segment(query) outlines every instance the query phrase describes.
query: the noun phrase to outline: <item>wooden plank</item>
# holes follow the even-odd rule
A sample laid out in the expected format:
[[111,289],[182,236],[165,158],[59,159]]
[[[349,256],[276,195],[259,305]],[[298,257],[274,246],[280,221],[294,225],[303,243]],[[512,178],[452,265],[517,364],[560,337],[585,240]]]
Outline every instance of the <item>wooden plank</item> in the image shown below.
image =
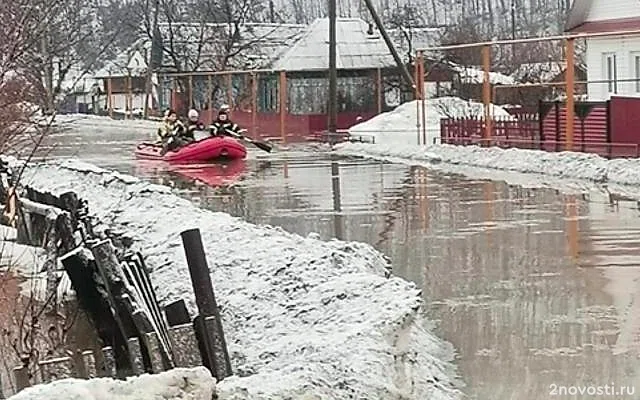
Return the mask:
[[93,351],[90,350],[82,352],[82,361],[84,368],[85,374],[88,379],[94,378],[98,376],[97,371],[95,357]]
[[[167,362],[170,368],[173,364],[173,358],[171,346],[168,335],[162,334],[166,328],[164,321],[161,316],[155,315],[153,310],[158,308],[153,298],[143,286],[139,272],[139,267],[131,262],[124,262],[122,265],[123,272],[126,278],[129,282],[134,295],[136,296],[137,310],[131,310],[140,334],[151,332],[157,332],[160,345],[160,349],[163,353],[163,357]],[[144,328],[137,322],[140,318],[144,320]]]
[[149,352],[151,367],[153,373],[157,373],[161,372],[165,370],[163,360],[162,353],[160,349],[160,345],[157,333],[153,332],[144,334],[143,339],[147,346]]
[[181,325],[170,327],[170,335],[172,343],[172,348],[174,349],[175,365],[177,367],[181,367],[188,368],[200,366],[202,365],[202,358],[199,349],[198,340],[197,340],[193,325],[190,323]]
[[104,376],[111,377],[115,378],[117,374],[115,353],[111,345],[103,348],[102,347],[103,365]]
[[159,303],[148,272],[142,254],[138,252],[134,254],[135,258],[132,259],[137,268],[135,270],[138,274],[139,279],[149,298],[150,310],[153,317],[156,321],[163,339],[167,345],[170,343],[169,334],[167,323],[160,308]]
[[143,374],[145,371],[142,354],[140,340],[137,338],[131,338],[128,340],[132,361],[132,369],[134,374],[137,375]]
[[91,319],[94,323],[97,331],[104,345],[119,349],[116,353],[126,353],[126,347],[124,346],[127,336],[124,336],[118,326],[107,298],[104,295],[104,289],[100,286],[96,280],[98,274],[96,265],[94,261],[89,259],[81,247],[64,255],[59,258],[62,263],[82,308],[87,311]]
[[[111,243],[108,239],[97,243],[90,249],[93,253],[99,276],[104,284],[106,299],[110,307],[120,335],[125,340],[121,347],[125,350],[126,355],[116,353],[117,359],[125,362],[130,360],[128,345],[126,338],[134,336],[136,329],[130,315],[127,320],[123,319],[127,316],[122,304],[118,301],[120,297],[121,286],[113,286],[115,282],[120,282],[123,278],[120,270],[120,266]],[[114,289],[119,292],[114,294]]]

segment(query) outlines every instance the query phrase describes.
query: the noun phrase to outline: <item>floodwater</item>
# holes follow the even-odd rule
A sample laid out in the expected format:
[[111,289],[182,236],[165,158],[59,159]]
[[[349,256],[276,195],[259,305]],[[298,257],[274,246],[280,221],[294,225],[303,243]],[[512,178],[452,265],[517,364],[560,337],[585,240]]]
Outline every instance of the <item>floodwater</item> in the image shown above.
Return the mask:
[[[27,358],[32,385],[42,382],[40,372],[37,366],[39,362],[73,355],[80,351],[93,350],[96,355],[101,347],[96,333],[88,318],[75,302],[59,302],[56,308],[50,306],[54,302],[44,302],[26,293],[37,291],[35,282],[23,276],[18,277],[17,266],[8,261],[3,253],[3,259],[0,265],[0,307],[3,311],[0,315],[0,393],[0,399],[13,395],[16,391],[13,369],[21,365]],[[4,253],[10,245],[3,243]]]
[[[252,151],[247,161],[219,167],[168,168],[161,164],[135,162],[130,155],[135,142],[149,136],[144,132],[96,127],[55,137],[60,145],[50,155],[57,158],[75,153],[84,160],[174,186],[184,196],[209,209],[228,212],[252,222],[270,224],[304,235],[316,231],[321,237],[360,241],[372,244],[392,259],[395,273],[414,282],[423,289],[428,315],[439,335],[453,344],[458,352],[456,362],[470,398],[484,400],[574,398],[640,398],[640,212],[632,201],[610,204],[607,197],[595,191],[581,195],[564,195],[552,189],[528,189],[499,182],[473,180],[428,169],[353,159],[331,160],[329,156],[296,148],[267,155]],[[592,395],[606,390],[626,393],[619,396]],[[89,145],[99,139],[99,147]]]

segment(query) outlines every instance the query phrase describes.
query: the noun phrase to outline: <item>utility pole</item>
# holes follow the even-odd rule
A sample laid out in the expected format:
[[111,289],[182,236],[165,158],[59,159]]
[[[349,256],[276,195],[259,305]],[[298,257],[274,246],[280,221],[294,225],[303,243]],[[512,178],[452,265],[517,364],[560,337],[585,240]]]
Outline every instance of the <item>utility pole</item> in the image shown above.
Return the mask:
[[149,107],[153,105],[153,90],[152,79],[155,67],[156,67],[154,57],[154,48],[159,40],[162,38],[157,37],[159,33],[158,25],[159,11],[159,0],[155,0],[154,4],[153,19],[151,30],[151,46],[148,52],[149,53],[144,55],[147,60],[147,67],[145,83],[145,98],[143,108],[143,118],[147,119],[149,115]]
[[[511,16],[512,40],[516,40],[516,26],[515,22],[516,18],[516,5],[515,0],[511,0]],[[512,54],[513,60],[515,63],[516,59],[516,45],[514,42],[512,45]]]
[[373,4],[372,0],[364,0],[365,4],[371,15],[373,20],[381,34],[400,71],[402,77],[408,85],[415,88],[416,82],[414,82],[412,77],[397,51],[394,46],[392,41],[384,27],[382,21],[377,13]]
[[333,143],[337,129],[337,51],[336,47],[337,43],[337,33],[336,24],[337,20],[336,11],[336,0],[329,0],[329,8],[328,12],[329,18],[329,90],[328,119],[328,128],[329,140],[332,145]]

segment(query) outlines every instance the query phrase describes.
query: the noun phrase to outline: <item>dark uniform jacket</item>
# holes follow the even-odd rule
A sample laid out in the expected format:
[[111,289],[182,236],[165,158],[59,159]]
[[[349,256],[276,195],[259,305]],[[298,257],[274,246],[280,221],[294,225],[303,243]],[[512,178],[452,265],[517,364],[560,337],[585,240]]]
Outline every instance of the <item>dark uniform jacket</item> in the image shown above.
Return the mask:
[[224,121],[217,120],[213,122],[210,128],[210,134],[214,136],[219,135],[230,135],[229,132],[239,134],[240,132],[240,127],[236,124],[228,120]]

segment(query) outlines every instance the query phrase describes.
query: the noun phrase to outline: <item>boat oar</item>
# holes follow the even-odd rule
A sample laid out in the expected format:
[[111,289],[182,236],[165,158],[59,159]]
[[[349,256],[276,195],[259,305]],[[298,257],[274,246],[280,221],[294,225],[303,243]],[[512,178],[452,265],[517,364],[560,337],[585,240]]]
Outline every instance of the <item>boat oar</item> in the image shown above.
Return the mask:
[[252,144],[258,148],[267,152],[271,152],[273,147],[266,143],[259,141],[254,140],[245,136],[240,133],[233,131],[229,129],[226,129],[227,134],[228,133],[232,136],[239,139]]

